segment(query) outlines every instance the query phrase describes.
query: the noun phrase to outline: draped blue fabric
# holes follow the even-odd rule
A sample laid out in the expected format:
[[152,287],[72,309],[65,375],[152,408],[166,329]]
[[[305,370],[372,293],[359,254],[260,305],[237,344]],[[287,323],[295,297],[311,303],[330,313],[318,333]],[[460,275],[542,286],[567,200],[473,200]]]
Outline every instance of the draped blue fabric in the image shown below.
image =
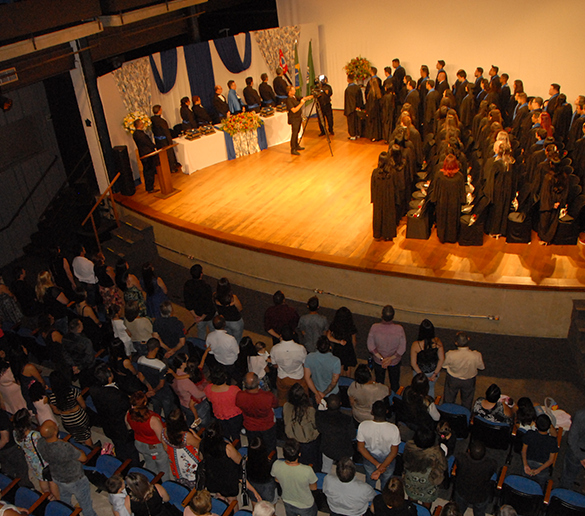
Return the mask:
[[257,134],[259,146],[261,150],[263,150],[267,149],[267,141],[265,128],[264,124],[257,129]]
[[215,82],[209,43],[207,42],[200,43],[184,46],[184,51],[187,70],[191,91],[191,96],[196,95],[200,97],[204,108],[211,114],[216,112],[213,106],[213,102]]
[[224,132],[225,141],[228,158],[228,160],[232,160],[236,159],[236,157],[234,145],[232,136],[231,136],[226,132]]
[[239,73],[249,68],[251,64],[252,57],[251,40],[250,32],[245,34],[245,53],[243,62],[240,56],[235,39],[233,36],[216,40],[214,42],[217,51],[225,67],[232,73]]
[[150,63],[157,86],[159,91],[164,94],[168,93],[175,85],[177,73],[177,48],[172,49],[160,52],[162,75],[162,79],[152,55],[149,57]]

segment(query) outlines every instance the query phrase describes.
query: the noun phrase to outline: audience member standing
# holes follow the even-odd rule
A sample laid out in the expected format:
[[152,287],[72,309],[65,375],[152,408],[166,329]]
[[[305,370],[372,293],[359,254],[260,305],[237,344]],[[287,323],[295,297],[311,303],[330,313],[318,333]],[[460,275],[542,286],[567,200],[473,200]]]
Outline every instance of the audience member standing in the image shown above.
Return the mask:
[[400,386],[400,369],[401,359],[406,349],[406,339],[403,327],[392,322],[394,318],[395,312],[391,305],[388,305],[383,308],[382,315],[382,322],[374,324],[371,328],[368,336],[367,345],[369,352],[373,355],[376,380],[379,383],[384,384],[387,370],[392,391],[396,393]]
[[372,410],[373,420],[363,422],[359,425],[357,435],[357,447],[364,460],[364,467],[366,474],[366,482],[374,489],[379,478],[381,487],[384,487],[394,472],[395,466],[395,459],[398,453],[398,447],[401,441],[399,429],[393,424],[386,420],[387,407],[384,401],[376,401],[373,405]]
[[317,296],[313,296],[308,300],[307,305],[310,314],[305,314],[300,317],[298,325],[299,337],[302,337],[302,343],[305,347],[308,353],[316,352],[317,348],[316,346],[318,338],[325,334],[328,327],[328,323],[326,317],[318,313],[319,305],[319,300]]
[[249,441],[255,436],[260,437],[264,443],[268,453],[276,450],[276,425],[274,412],[274,408],[278,408],[278,401],[272,392],[261,390],[259,387],[259,378],[255,373],[250,372],[245,375],[243,386],[244,390],[237,393],[236,398],[236,405],[241,409],[243,416],[243,424]]
[[567,444],[568,444],[565,455],[563,467],[563,472],[561,480],[561,487],[568,489],[573,489],[577,477],[582,473],[585,466],[585,408],[577,412],[572,418],[572,423],[568,435]]
[[299,318],[297,311],[286,303],[285,295],[279,290],[273,294],[273,301],[274,305],[268,308],[265,313],[264,320],[264,327],[266,332],[272,336],[274,346],[279,343],[281,339],[281,332],[283,327],[288,326],[292,331],[298,326]]
[[198,338],[202,340],[206,340],[207,332],[213,331],[212,320],[216,312],[216,309],[213,302],[213,293],[212,288],[203,278],[203,271],[201,265],[197,264],[190,268],[191,279],[185,282],[183,290],[183,296],[186,309],[190,311],[194,318],[197,324]]
[[474,516],[484,516],[486,512],[488,504],[490,500],[493,488],[491,478],[497,470],[498,466],[496,460],[486,456],[486,449],[484,444],[480,441],[474,441],[470,443],[467,453],[460,452],[455,455],[457,467],[457,473],[454,490],[454,499],[458,506],[462,514],[464,514],[468,506],[472,506]]
[[296,383],[300,383],[305,390],[308,391],[308,387],[304,378],[304,364],[307,354],[305,348],[293,341],[293,333],[289,326],[284,326],[281,330],[282,336],[282,340],[272,348],[271,353],[272,363],[278,367],[277,378],[277,385],[279,405],[283,406],[287,400],[290,388]]
[[356,466],[350,457],[345,457],[339,460],[336,469],[336,475],[329,473],[325,478],[323,482],[323,491],[327,498],[328,503],[332,516],[361,516],[367,513],[370,504],[376,495],[376,491],[370,486],[364,482],[355,478]]
[[[28,473],[28,465],[23,451],[15,442],[12,423],[8,414],[5,410],[0,409],[0,468],[3,474],[7,475],[13,478],[20,478],[20,485],[24,487],[33,488],[33,484],[30,480]],[[43,454],[43,456],[48,462],[48,458]]]
[[227,374],[233,379],[235,383],[239,385],[241,381],[241,377],[236,364],[240,349],[236,340],[233,336],[228,334],[226,328],[226,322],[223,316],[218,315],[213,318],[213,323],[214,331],[207,336],[206,344],[210,352],[218,363],[225,367]]
[[469,349],[469,337],[463,332],[457,333],[455,343],[458,348],[447,352],[443,368],[447,370],[447,375],[445,383],[443,403],[454,403],[459,392],[461,395],[461,404],[471,412],[472,406],[474,399],[476,377],[479,371],[485,368],[482,356],[480,352]]
[[385,399],[389,394],[389,389],[386,385],[375,382],[369,368],[366,364],[361,364],[356,368],[355,377],[355,381],[348,387],[348,394],[354,419],[359,423],[364,421],[373,419],[372,412],[372,407],[374,402]]
[[305,361],[305,374],[304,376],[310,391],[314,394],[317,405],[331,393],[335,394],[339,392],[339,388],[338,383],[341,371],[341,364],[340,359],[331,353],[331,346],[329,341],[326,336],[321,336],[317,343],[317,347],[318,351],[308,355]]
[[82,509],[84,516],[97,516],[93,508],[91,496],[91,490],[89,481],[85,475],[82,464],[86,459],[85,453],[69,443],[63,441],[58,438],[58,426],[52,421],[46,421],[40,428],[42,438],[38,444],[39,451],[51,466],[51,472],[53,480],[58,486],[60,494],[60,500],[71,505],[71,498],[73,494]]
[[353,74],[348,74],[347,79],[348,85],[345,91],[344,104],[344,114],[347,119],[349,138],[351,140],[357,140],[361,135],[361,120],[358,115],[358,112],[364,108],[364,104],[363,95],[360,87],[354,82],[355,78]]

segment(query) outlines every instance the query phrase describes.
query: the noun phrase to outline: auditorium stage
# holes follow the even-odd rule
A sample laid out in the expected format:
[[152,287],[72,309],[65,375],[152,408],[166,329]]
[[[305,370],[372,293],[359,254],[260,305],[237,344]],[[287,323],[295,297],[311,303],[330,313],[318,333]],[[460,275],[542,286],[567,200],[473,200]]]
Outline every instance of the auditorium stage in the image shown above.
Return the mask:
[[405,218],[393,242],[374,242],[371,229],[370,177],[379,153],[387,148],[383,142],[373,143],[363,138],[357,141],[348,141],[344,116],[335,110],[336,134],[332,138],[333,158],[315,120],[309,122],[301,156],[291,156],[288,142],[259,153],[208,167],[191,175],[173,174],[173,185],[182,191],[165,200],[147,194],[141,185],[133,197],[116,196],[123,206],[153,223],[157,241],[169,258],[187,265],[191,256],[217,268],[220,275],[236,277],[262,291],[271,292],[279,288],[297,293],[295,299],[305,300],[313,289],[324,290],[322,302],[331,306],[346,305],[363,313],[378,313],[380,304],[393,303],[405,320],[420,321],[424,314],[433,313],[436,325],[521,335],[566,336],[572,299],[585,298],[585,246],[540,246],[535,234],[531,244],[507,244],[504,238],[496,240],[486,236],[482,247],[461,247],[456,244],[440,244],[434,230],[429,240],[405,239]]

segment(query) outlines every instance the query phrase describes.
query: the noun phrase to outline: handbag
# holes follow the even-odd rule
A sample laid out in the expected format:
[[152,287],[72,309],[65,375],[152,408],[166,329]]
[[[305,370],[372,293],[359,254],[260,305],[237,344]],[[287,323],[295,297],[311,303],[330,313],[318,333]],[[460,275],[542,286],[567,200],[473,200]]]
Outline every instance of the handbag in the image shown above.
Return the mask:
[[42,480],[45,481],[52,481],[52,476],[50,470],[50,468],[48,464],[46,465],[37,449],[32,436],[32,432],[28,435],[30,435],[31,442],[36,453],[40,461],[42,468]]

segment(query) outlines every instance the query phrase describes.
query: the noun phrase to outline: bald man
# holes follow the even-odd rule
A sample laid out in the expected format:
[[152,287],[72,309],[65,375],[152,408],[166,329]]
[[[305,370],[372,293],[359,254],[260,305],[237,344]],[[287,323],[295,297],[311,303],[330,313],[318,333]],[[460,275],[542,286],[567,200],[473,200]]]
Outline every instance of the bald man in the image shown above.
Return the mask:
[[276,449],[276,432],[274,408],[278,407],[278,399],[270,392],[259,389],[259,378],[255,373],[250,372],[245,375],[243,385],[244,390],[239,392],[236,397],[236,405],[242,410],[243,416],[243,425],[246,430],[249,443],[254,436],[260,437],[266,446],[268,453]]
[[89,481],[85,475],[82,464],[87,458],[84,452],[67,442],[58,439],[58,426],[53,420],[47,420],[40,426],[40,432],[43,438],[38,443],[38,448],[41,455],[50,465],[50,469],[53,480],[59,487],[61,501],[71,505],[71,498],[73,494],[82,509],[84,516],[97,516],[93,508],[91,496],[91,490]]

